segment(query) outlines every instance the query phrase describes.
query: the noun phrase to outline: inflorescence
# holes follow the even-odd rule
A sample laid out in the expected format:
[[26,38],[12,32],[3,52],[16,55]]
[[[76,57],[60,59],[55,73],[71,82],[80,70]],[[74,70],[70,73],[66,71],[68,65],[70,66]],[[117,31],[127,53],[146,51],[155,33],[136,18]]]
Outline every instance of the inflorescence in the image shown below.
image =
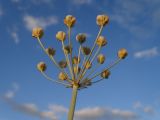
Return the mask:
[[[117,56],[118,56],[114,63],[104,69],[100,72],[95,72],[100,65],[104,64],[105,60],[106,60],[105,55],[104,55],[99,51],[108,43],[105,37],[101,35],[103,29],[109,22],[109,17],[106,15],[98,15],[96,19],[96,22],[100,29],[94,42],[92,48],[90,48],[84,44],[87,38],[86,39],[86,34],[82,33],[80,33],[76,36],[76,40],[79,44],[79,48],[78,51],[77,56],[73,56],[73,45],[71,39],[71,31],[74,26],[76,22],[76,18],[75,17],[71,15],[67,15],[64,19],[64,24],[68,27],[68,31],[67,35],[64,31],[58,31],[56,35],[56,39],[62,44],[62,48],[64,55],[65,59],[58,62],[55,60],[56,51],[53,47],[45,48],[41,41],[41,39],[43,36],[44,32],[42,28],[40,27],[34,28],[32,32],[32,36],[37,39],[41,47],[51,60],[58,69],[60,73],[59,72],[58,79],[60,80],[55,80],[48,76],[45,72],[47,68],[47,65],[43,62],[39,62],[37,66],[37,69],[41,72],[44,77],[53,82],[55,82],[64,85],[69,88],[71,88],[75,85],[78,86],[78,89],[86,88],[87,87],[102,80],[107,79],[110,75],[110,69],[115,65],[118,63],[128,55],[127,50],[123,48],[118,51]],[[97,59],[97,63],[94,67],[93,63],[95,59]],[[69,44],[65,45],[64,41],[68,38],[68,43]],[[101,78],[99,79],[95,81],[95,77],[96,78],[99,77]]]

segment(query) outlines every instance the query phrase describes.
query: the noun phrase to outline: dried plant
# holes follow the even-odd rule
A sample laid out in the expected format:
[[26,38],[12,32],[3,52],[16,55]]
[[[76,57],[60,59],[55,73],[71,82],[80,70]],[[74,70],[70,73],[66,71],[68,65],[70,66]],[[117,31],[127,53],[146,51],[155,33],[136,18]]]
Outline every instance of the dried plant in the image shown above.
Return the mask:
[[[94,42],[92,48],[86,47],[84,44],[87,38],[86,39],[86,34],[82,33],[79,33],[76,37],[77,42],[79,43],[79,47],[77,55],[73,57],[73,50],[74,45],[72,44],[71,37],[71,31],[76,22],[76,18],[75,17],[71,15],[67,15],[64,19],[64,24],[67,26],[68,30],[67,36],[65,32],[61,31],[57,32],[56,37],[57,40],[62,43],[62,48],[64,55],[65,59],[58,62],[55,58],[56,49],[49,47],[50,48],[45,48],[41,41],[41,37],[42,38],[44,33],[42,28],[40,27],[34,28],[32,32],[32,36],[36,38],[44,51],[48,56],[60,72],[57,78],[60,80],[55,80],[48,76],[45,71],[46,71],[47,67],[45,63],[43,62],[38,63],[37,68],[45,78],[53,82],[63,85],[68,88],[72,88],[72,96],[71,103],[68,115],[68,120],[73,120],[76,102],[77,94],[78,90],[80,90],[88,87],[96,83],[108,78],[110,74],[110,69],[118,63],[127,56],[127,50],[123,48],[118,51],[117,56],[118,56],[116,60],[110,65],[99,72],[96,72],[100,65],[103,65],[106,59],[104,55],[100,53],[100,51],[107,43],[107,41],[105,37],[101,35],[103,28],[107,25],[109,21],[109,17],[106,15],[98,15],[96,21],[96,22],[100,29]],[[97,64],[93,66],[93,62],[97,57]],[[64,41],[68,38],[68,43],[69,44],[65,45]],[[100,77],[100,79],[94,79],[98,77]]]

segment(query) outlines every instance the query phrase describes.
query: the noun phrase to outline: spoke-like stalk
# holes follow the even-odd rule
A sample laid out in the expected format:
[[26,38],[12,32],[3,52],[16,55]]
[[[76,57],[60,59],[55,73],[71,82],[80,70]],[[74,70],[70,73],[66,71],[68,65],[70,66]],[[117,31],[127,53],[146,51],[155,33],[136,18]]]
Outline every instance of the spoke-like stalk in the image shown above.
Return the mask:
[[118,59],[107,68],[103,70],[103,71],[96,74],[91,78],[88,80],[91,80],[100,75],[104,70],[108,70],[115,66],[117,64],[122,60],[120,59]]
[[70,86],[70,84],[68,84],[61,82],[57,80],[55,80],[48,76],[43,72],[40,73],[48,80],[55,83],[61,84],[66,86]]
[[94,68],[89,72],[91,73],[87,73],[89,74],[84,78],[89,78],[90,74],[91,75],[99,68],[100,64],[96,64],[95,68]]
[[77,85],[73,85],[72,96],[72,97],[69,110],[68,116],[68,120],[73,120],[75,110],[76,102],[77,97],[78,87]]
[[[86,61],[87,63],[89,61],[96,46],[96,42],[100,35],[101,35],[103,28],[103,26],[101,26],[99,31],[95,40],[92,48],[88,58]],[[85,70],[85,67],[83,67],[82,72],[82,74]]]
[[[37,38],[40,45],[43,50],[49,57],[54,64],[59,70],[59,71],[63,71],[61,72],[65,73],[66,76],[68,76],[63,69],[59,67],[58,63],[56,61],[53,57],[53,56],[48,55],[48,53],[46,51],[44,46],[39,38]],[[66,80],[69,82],[71,80]]]
[[[80,59],[81,47],[83,46],[80,45],[78,54],[78,58],[77,71],[78,71]],[[78,74],[77,75],[78,77]]]
[[[91,65],[98,54],[99,54],[101,47],[99,47],[93,57],[91,61]],[[83,78],[85,75],[87,71],[87,69],[85,69],[82,74],[80,79],[84,79]]]
[[[86,54],[83,59],[83,61],[81,65],[81,68],[83,68],[83,64],[84,65],[87,58]],[[81,79],[80,79],[82,74],[82,70],[81,70],[78,77],[77,76],[78,82],[79,83]]]
[[105,79],[103,78],[100,79],[92,82],[92,84],[97,83]]
[[62,46],[65,58],[67,62],[68,66],[72,79],[73,79],[73,75],[72,70],[69,59],[67,54],[65,54],[64,48],[65,46],[63,40],[62,42]]
[[70,55],[71,67],[72,72],[73,76],[73,78],[71,79],[75,80],[75,73],[73,71],[73,67],[72,56],[72,52],[73,48],[71,47],[73,47],[71,41],[71,27],[68,27],[68,34],[69,44],[72,50],[71,51]]
[[96,52],[91,60],[91,62],[92,64],[94,60],[99,53],[101,49],[101,47],[98,47],[97,51]]

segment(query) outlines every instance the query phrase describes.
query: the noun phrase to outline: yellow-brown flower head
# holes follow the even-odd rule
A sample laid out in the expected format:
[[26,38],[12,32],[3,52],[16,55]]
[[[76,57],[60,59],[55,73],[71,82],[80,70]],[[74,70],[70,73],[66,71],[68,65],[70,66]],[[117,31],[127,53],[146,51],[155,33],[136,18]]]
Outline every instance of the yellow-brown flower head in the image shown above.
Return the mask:
[[101,26],[105,26],[109,21],[109,17],[106,15],[98,15],[96,19],[96,21],[97,25]]
[[84,66],[86,69],[90,69],[92,67],[92,63],[89,61],[87,61],[84,65]]
[[124,59],[128,54],[127,50],[123,48],[118,51],[118,56],[120,59]]
[[36,27],[38,28],[33,28],[32,33],[32,37],[38,38],[42,38],[42,37],[44,33],[42,28],[40,27]]
[[75,17],[71,15],[67,15],[64,19],[64,24],[69,27],[73,27],[76,21],[76,18]]
[[107,43],[107,41],[105,37],[103,36],[99,36],[99,37],[96,42],[96,44],[100,47],[105,46]]
[[37,64],[37,68],[40,72],[44,72],[47,68],[46,64],[44,62],[40,62]]
[[61,80],[67,80],[68,78],[68,77],[64,72],[60,72],[58,78]]
[[76,40],[81,44],[83,44],[86,40],[86,35],[82,33],[80,33],[76,36]]
[[80,58],[79,58],[76,56],[74,56],[72,60],[73,64],[79,64],[80,62]]
[[56,52],[56,50],[50,47],[48,48],[46,48],[46,53],[50,56],[54,56]]
[[79,66],[77,70],[77,66],[74,66],[73,69],[75,74],[79,74],[81,70],[81,68]]
[[62,68],[66,68],[67,66],[67,62],[63,60],[58,63],[61,69]]
[[97,57],[97,62],[101,64],[103,64],[105,60],[105,56],[103,54],[99,54]]
[[82,51],[84,55],[89,55],[91,51],[92,50],[88,47],[82,47]]
[[72,47],[69,45],[68,45],[64,47],[64,53],[66,54],[70,54],[72,50]]
[[62,31],[58,31],[60,32],[57,32],[56,37],[56,39],[60,41],[64,41],[66,38],[66,33]]
[[110,72],[111,71],[105,70],[101,73],[101,77],[106,79],[107,78],[109,77],[110,73]]

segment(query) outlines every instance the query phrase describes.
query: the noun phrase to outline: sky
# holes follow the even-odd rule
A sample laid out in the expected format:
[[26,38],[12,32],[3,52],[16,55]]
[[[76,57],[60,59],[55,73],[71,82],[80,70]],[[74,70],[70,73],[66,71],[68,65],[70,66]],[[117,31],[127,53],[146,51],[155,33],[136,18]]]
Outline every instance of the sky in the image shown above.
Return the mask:
[[41,61],[45,61],[47,65],[47,74],[56,80],[59,72],[42,50],[38,44],[37,40],[32,38],[31,32],[34,27],[41,26],[44,30],[44,36],[41,41],[46,47],[51,46],[56,49],[56,59],[59,60],[65,58],[61,50],[61,45],[55,38],[57,31],[67,31],[67,29],[63,22],[64,17],[67,15],[72,15],[76,17],[76,23],[72,31],[72,36],[71,36],[76,56],[79,46],[74,37],[79,33],[87,33],[87,40],[85,44],[91,47],[95,39],[99,29],[96,23],[96,16],[100,14],[105,14],[109,16],[110,20],[103,30],[102,35],[106,37],[108,44],[101,51],[106,57],[106,62],[101,68],[107,67],[111,63],[117,58],[117,51],[121,48],[126,48],[128,52],[128,57],[111,70],[111,76],[107,79],[100,82],[78,92],[75,116],[75,120],[156,120],[160,120],[160,66],[160,43],[159,39],[160,25],[160,0],[77,0],[0,0],[0,74],[0,120],[30,120],[66,120],[71,97],[71,89],[68,89],[60,85],[52,83],[44,78],[36,68],[37,63]]

